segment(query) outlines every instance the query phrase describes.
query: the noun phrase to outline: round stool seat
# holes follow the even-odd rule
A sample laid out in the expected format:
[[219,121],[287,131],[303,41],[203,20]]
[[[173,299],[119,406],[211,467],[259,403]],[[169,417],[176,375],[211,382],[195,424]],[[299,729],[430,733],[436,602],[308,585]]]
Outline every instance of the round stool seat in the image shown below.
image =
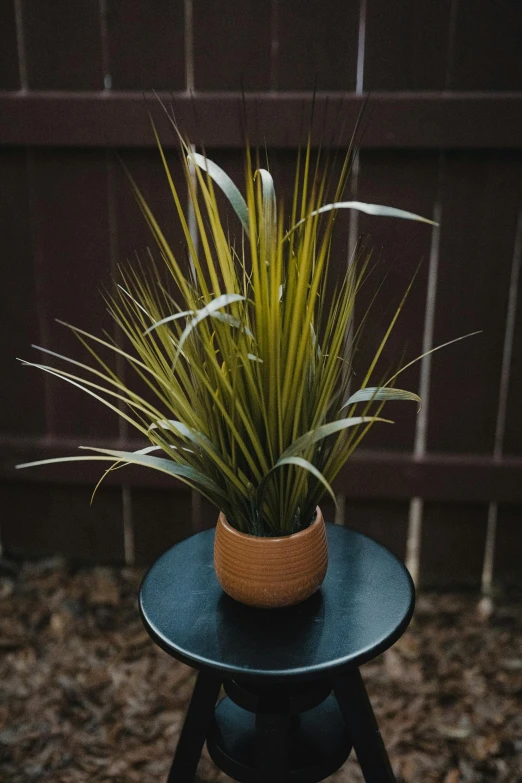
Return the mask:
[[199,533],[172,548],[159,558],[146,575],[140,593],[140,609],[146,628],[157,644],[174,657],[199,669],[210,668],[234,679],[291,680],[318,679],[342,668],[359,666],[391,646],[402,634],[411,618],[414,602],[414,589],[410,576],[402,563],[385,548],[363,535],[343,527],[327,524],[329,568],[321,589],[303,603],[286,609],[256,609],[239,604],[225,594],[217,581],[213,566],[214,529]]

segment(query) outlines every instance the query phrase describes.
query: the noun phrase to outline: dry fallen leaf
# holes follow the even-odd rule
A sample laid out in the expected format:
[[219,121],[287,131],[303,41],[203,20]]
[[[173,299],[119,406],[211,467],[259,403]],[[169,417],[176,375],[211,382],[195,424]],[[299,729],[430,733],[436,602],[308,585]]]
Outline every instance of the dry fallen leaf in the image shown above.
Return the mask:
[[460,783],[461,779],[460,773],[457,768],[452,768],[454,769],[450,769],[444,778],[444,783]]
[[[166,778],[194,684],[194,672],[159,650],[145,634],[135,605],[142,573],[139,569],[71,568],[57,559],[24,565],[16,580],[0,580],[0,780],[18,783],[156,783]],[[487,622],[478,613],[476,595],[420,593],[413,625],[393,649],[361,668],[398,781],[405,783],[512,783],[520,780],[522,694],[520,656],[522,604],[517,595],[496,597],[494,611]],[[205,749],[198,771],[198,783],[231,783],[229,778],[215,769]],[[353,753],[342,769],[328,779],[328,783],[364,783]]]

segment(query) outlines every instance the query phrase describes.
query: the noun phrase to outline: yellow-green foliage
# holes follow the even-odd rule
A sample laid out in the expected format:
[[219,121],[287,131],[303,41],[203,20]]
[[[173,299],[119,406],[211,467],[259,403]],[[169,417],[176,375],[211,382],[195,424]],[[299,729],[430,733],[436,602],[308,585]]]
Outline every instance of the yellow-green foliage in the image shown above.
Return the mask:
[[[238,529],[258,535],[289,534],[309,525],[317,504],[339,470],[374,421],[386,399],[419,400],[416,394],[392,388],[394,377],[377,387],[368,385],[378,359],[402,305],[398,309],[363,380],[360,390],[350,396],[350,334],[358,340],[358,331],[353,329],[354,306],[368,259],[352,258],[334,293],[326,297],[326,282],[336,210],[349,207],[373,214],[425,220],[396,209],[340,200],[349,171],[349,154],[342,168],[333,204],[323,204],[326,178],[313,164],[309,145],[298,159],[292,205],[278,204],[270,171],[254,166],[248,148],[246,154],[244,198],[225,173],[180,139],[185,176],[197,227],[197,243],[192,235],[159,141],[159,148],[177,215],[183,230],[191,264],[188,272],[168,242],[132,178],[134,193],[153,234],[176,294],[169,293],[151,258],[145,267],[127,268],[108,303],[111,314],[131,345],[127,352],[113,342],[70,327],[94,357],[93,367],[73,361],[83,371],[81,376],[41,364],[37,366],[83,388],[134,425],[149,445],[135,453],[91,448],[95,455],[68,458],[142,464],[177,476],[211,500]],[[217,203],[222,190],[237,215],[236,242],[232,242]],[[107,349],[119,355],[127,365],[124,383],[102,358],[99,349]],[[133,379],[148,386],[150,394],[137,393]]]

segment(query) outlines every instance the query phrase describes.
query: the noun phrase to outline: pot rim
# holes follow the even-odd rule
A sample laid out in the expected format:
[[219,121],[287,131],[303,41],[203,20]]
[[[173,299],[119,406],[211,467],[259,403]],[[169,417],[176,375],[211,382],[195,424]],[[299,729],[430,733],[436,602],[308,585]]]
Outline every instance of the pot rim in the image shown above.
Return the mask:
[[220,510],[217,522],[226,529],[227,533],[231,533],[241,539],[251,541],[253,540],[265,542],[280,542],[290,540],[294,541],[300,537],[304,537],[314,526],[319,525],[324,521],[320,507],[316,505],[316,513],[315,518],[307,528],[292,534],[284,536],[258,536],[240,531],[230,525],[227,520],[225,514]]

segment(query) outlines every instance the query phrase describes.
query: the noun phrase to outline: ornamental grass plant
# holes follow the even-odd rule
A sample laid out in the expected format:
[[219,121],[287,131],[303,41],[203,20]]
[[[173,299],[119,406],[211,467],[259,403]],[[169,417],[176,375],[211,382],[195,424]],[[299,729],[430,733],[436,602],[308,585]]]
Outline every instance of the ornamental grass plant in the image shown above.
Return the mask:
[[[125,349],[109,335],[96,336],[66,323],[92,357],[91,366],[43,348],[39,349],[59,362],[58,366],[25,362],[63,379],[100,401],[138,430],[145,446],[134,452],[85,446],[89,454],[33,462],[20,467],[61,461],[92,460],[111,463],[109,471],[131,463],[162,471],[190,485],[211,501],[237,530],[259,536],[283,536],[302,530],[312,522],[318,502],[326,491],[335,499],[331,485],[336,475],[373,424],[383,422],[382,407],[390,400],[420,401],[416,393],[395,388],[397,373],[375,380],[376,366],[402,308],[403,298],[382,336],[381,341],[355,391],[351,360],[372,309],[356,324],[353,309],[367,276],[370,255],[359,249],[347,262],[345,273],[335,286],[327,279],[336,215],[340,209],[355,209],[374,215],[432,222],[417,215],[389,207],[342,200],[353,156],[350,149],[341,167],[331,203],[325,203],[329,171],[308,144],[297,157],[293,194],[289,204],[277,199],[273,177],[246,146],[244,195],[221,168],[193,148],[175,129],[180,142],[182,166],[198,235],[189,229],[189,219],[157,135],[158,147],[187,249],[188,265],[174,251],[131,175],[129,181],[160,252],[135,266],[126,266],[106,302],[111,315],[126,339]],[[117,354],[125,362],[125,380],[111,367],[110,354]],[[224,195],[232,208],[236,225],[229,224],[219,205]]]

